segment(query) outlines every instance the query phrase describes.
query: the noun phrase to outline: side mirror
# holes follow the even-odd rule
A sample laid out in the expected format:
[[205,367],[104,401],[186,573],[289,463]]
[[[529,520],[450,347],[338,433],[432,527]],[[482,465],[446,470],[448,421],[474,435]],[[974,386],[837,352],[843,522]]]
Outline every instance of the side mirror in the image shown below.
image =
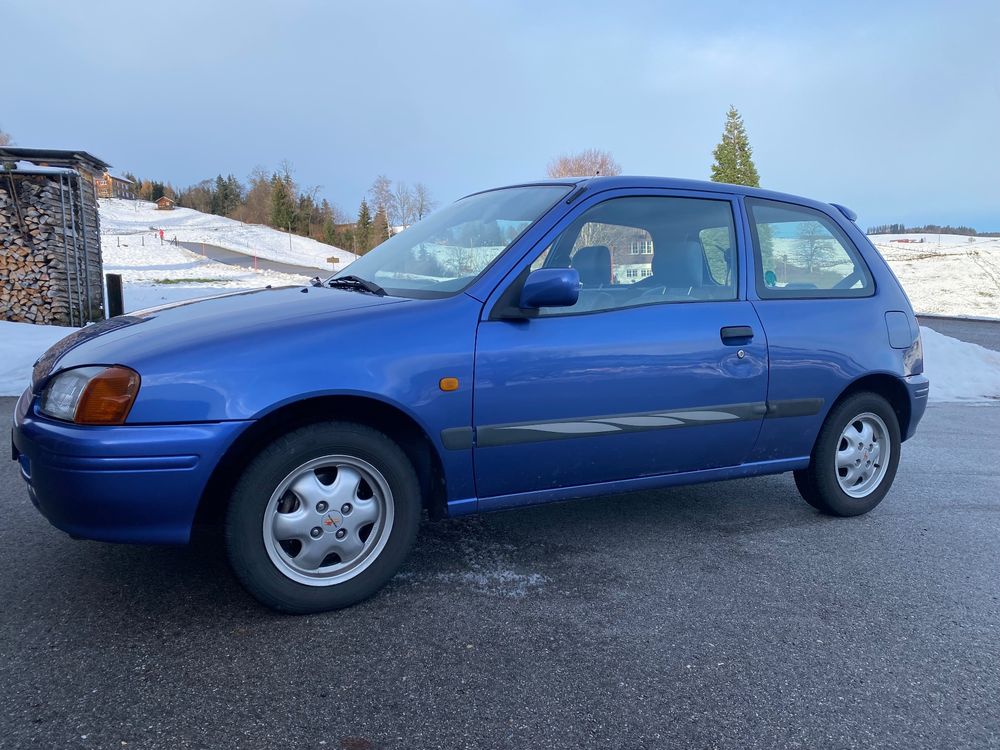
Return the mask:
[[569,268],[537,269],[530,273],[525,281],[520,294],[519,307],[523,309],[535,309],[543,307],[567,307],[576,304],[579,296],[580,280],[578,270]]

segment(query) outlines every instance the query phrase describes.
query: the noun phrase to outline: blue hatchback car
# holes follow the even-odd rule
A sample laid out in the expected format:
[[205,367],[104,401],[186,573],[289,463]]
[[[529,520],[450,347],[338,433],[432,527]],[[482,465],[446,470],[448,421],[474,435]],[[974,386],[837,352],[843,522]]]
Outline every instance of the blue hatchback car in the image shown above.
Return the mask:
[[598,177],[517,185],[469,195],[392,238],[329,279],[309,285],[242,292],[117,317],[70,335],[43,356],[16,407],[13,448],[33,502],[54,525],[76,537],[118,542],[185,543],[197,524],[221,523],[231,564],[246,588],[262,602],[285,612],[304,613],[343,607],[368,597],[391,578],[412,547],[424,509],[435,519],[580,497],[791,471],[804,499],[822,512],[848,517],[872,510],[890,490],[904,441],[913,435],[928,401],[919,330],[905,293],[846,208],[782,194],[722,184],[640,177]]

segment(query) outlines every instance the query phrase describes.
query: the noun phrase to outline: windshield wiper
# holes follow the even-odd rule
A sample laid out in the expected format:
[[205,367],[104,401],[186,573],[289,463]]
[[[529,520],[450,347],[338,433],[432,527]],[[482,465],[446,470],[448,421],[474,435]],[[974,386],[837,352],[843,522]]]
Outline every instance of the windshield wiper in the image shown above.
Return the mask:
[[339,287],[365,291],[380,296],[385,296],[386,292],[381,286],[371,281],[352,275],[348,275],[340,277],[333,278],[325,283],[331,287]]

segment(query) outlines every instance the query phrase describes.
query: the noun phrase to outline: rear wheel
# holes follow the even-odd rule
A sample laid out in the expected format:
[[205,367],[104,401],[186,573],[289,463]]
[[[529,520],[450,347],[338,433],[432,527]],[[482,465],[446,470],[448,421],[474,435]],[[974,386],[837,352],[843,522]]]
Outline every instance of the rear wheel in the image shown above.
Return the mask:
[[247,467],[232,494],[226,522],[226,546],[233,570],[248,591],[266,605],[291,613],[309,613],[346,607],[372,595],[390,579],[411,549],[419,524],[421,505],[416,473],[401,448],[385,435],[360,424],[334,422],[309,425],[291,432],[263,450]]
[[822,512],[839,516],[852,516],[864,514],[878,505],[891,487],[899,463],[901,440],[897,416],[889,403],[879,394],[863,392],[851,396],[835,406],[824,423],[816,442],[808,468],[794,472],[795,481],[800,493],[807,502]]

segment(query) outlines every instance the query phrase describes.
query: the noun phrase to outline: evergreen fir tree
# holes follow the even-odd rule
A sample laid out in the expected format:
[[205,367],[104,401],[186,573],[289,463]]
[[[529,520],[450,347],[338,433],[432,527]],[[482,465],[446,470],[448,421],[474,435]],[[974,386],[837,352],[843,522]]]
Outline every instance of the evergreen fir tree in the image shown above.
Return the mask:
[[227,194],[229,201],[227,208],[227,215],[235,210],[243,203],[244,195],[244,189],[241,183],[231,174],[226,178]]
[[271,180],[271,225],[288,232],[295,221],[295,204],[289,186],[289,181],[274,173]]
[[373,224],[373,221],[369,207],[366,200],[362,199],[360,206],[354,234],[354,238],[356,242],[356,250],[360,255],[366,252],[370,247]]
[[296,232],[305,236],[309,236],[311,227],[316,218],[316,208],[315,203],[312,197],[306,194],[299,195],[298,206],[296,213],[296,224],[294,228]]
[[216,179],[214,188],[211,199],[211,213],[218,215],[225,215],[226,211],[226,184],[220,173]]
[[752,158],[752,149],[741,116],[734,106],[730,106],[727,116],[721,142],[716,147],[713,152],[714,160],[711,177],[712,181],[755,187],[759,187],[759,176]]
[[335,225],[332,219],[328,217],[324,220],[322,228],[322,241],[327,244],[332,245],[338,245],[338,233]]

